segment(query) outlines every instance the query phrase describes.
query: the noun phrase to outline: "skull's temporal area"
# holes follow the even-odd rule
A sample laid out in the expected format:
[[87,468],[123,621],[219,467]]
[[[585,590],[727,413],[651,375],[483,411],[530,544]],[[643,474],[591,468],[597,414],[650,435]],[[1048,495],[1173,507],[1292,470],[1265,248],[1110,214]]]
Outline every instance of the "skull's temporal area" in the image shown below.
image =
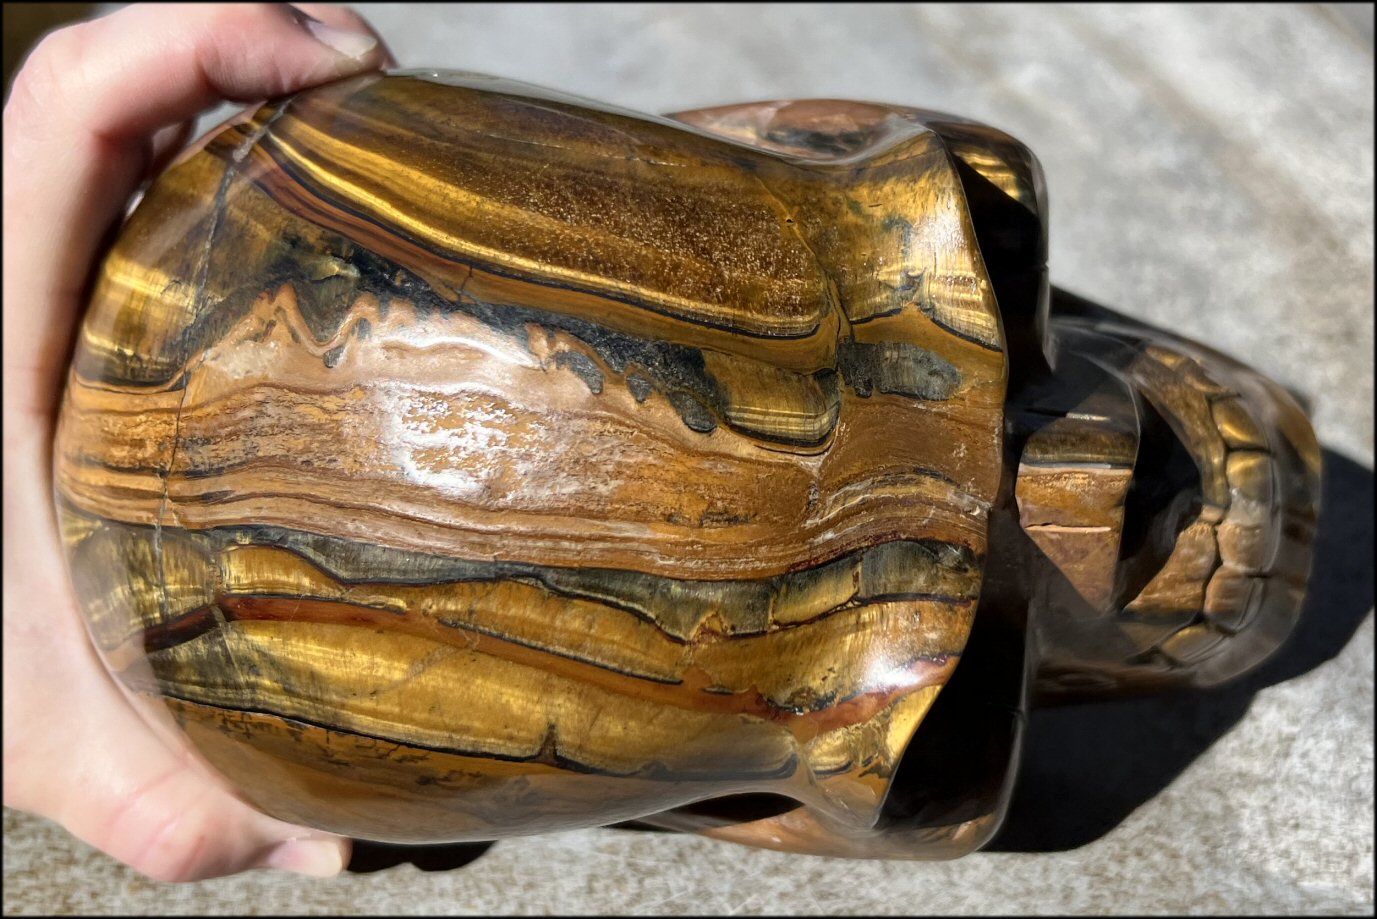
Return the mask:
[[1007,355],[999,314],[949,141],[914,117],[877,110],[835,148],[790,150],[479,77],[415,74],[349,80],[268,105],[211,137],[151,187],[104,263],[74,359],[55,452],[58,499],[76,588],[102,657],[128,688],[156,700],[197,749],[254,803],[277,817],[363,838],[415,843],[484,838],[633,819],[727,794],[777,794],[829,832],[864,834],[876,826],[904,750],[965,651],[982,585],[991,505],[1000,485]]

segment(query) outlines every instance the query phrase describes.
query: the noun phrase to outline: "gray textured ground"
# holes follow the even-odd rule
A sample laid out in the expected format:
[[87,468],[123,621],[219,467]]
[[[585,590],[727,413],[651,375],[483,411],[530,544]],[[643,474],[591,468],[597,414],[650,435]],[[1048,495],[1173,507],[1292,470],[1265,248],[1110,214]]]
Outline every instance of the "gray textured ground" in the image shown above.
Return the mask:
[[36,818],[5,811],[5,912],[791,913],[1159,913],[1166,912],[1371,913],[1373,906],[1373,642],[1372,607],[1373,323],[1373,59],[1371,9],[1281,6],[989,7],[660,7],[392,7],[358,4],[387,37],[404,66],[444,66],[498,73],[653,112],[774,96],[831,96],[923,105],[981,118],[1022,138],[1041,156],[1052,201],[1051,265],[1056,283],[1127,313],[1218,346],[1308,397],[1329,465],[1321,550],[1306,626],[1284,655],[1244,685],[1195,698],[1061,710],[1034,718],[1025,779],[1000,848],[951,863],[883,863],[792,857],[703,840],[597,830],[500,842],[465,868],[424,874],[409,865],[322,882],[266,873],[175,888],[149,883]]

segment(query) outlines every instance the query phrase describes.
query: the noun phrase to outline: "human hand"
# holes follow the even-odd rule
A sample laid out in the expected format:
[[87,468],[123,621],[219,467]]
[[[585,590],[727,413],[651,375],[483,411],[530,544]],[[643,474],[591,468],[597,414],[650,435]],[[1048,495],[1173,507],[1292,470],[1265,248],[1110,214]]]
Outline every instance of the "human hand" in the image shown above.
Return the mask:
[[322,877],[339,873],[349,857],[349,840],[274,820],[252,809],[188,751],[161,739],[101,664],[84,630],[63,560],[52,497],[51,450],[56,412],[75,328],[103,242],[142,183],[159,171],[186,142],[198,114],[223,101],[252,102],[394,63],[376,34],[353,12],[320,4],[193,6],[136,5],[53,33],[36,48],[17,75],[4,110],[4,454],[3,647],[4,675],[4,804],[54,819],[79,838],[158,881],[187,881],[268,866]]

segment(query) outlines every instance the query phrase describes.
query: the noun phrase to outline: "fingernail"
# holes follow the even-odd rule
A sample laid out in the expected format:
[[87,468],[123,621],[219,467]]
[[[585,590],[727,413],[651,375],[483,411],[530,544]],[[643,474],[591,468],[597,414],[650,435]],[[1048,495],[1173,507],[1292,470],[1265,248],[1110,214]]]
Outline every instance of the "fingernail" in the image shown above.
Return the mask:
[[269,853],[264,863],[267,867],[313,877],[327,878],[337,876],[344,868],[340,845],[333,840],[304,838],[288,840],[278,845]]
[[376,37],[365,31],[357,31],[333,26],[311,17],[303,15],[300,21],[317,40],[344,56],[357,60],[361,59],[377,47],[378,41]]

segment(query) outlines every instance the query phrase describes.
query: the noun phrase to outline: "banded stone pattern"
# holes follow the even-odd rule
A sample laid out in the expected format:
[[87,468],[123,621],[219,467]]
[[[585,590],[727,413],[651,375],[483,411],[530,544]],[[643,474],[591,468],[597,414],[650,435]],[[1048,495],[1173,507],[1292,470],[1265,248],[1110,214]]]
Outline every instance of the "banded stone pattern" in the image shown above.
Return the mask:
[[[415,73],[348,80],[266,105],[210,137],[149,189],[104,263],[77,346],[56,442],[56,490],[74,581],[99,650],[120,680],[163,705],[202,754],[269,814],[357,837],[410,843],[478,839],[632,819],[718,795],[763,791],[800,801],[809,821],[862,834],[873,825],[907,742],[961,657],[981,590],[989,512],[1000,482],[1006,361],[1000,319],[949,149],[919,121],[874,106],[861,131],[834,126],[794,153],[471,74]],[[930,830],[916,848],[940,849],[946,837]]]

